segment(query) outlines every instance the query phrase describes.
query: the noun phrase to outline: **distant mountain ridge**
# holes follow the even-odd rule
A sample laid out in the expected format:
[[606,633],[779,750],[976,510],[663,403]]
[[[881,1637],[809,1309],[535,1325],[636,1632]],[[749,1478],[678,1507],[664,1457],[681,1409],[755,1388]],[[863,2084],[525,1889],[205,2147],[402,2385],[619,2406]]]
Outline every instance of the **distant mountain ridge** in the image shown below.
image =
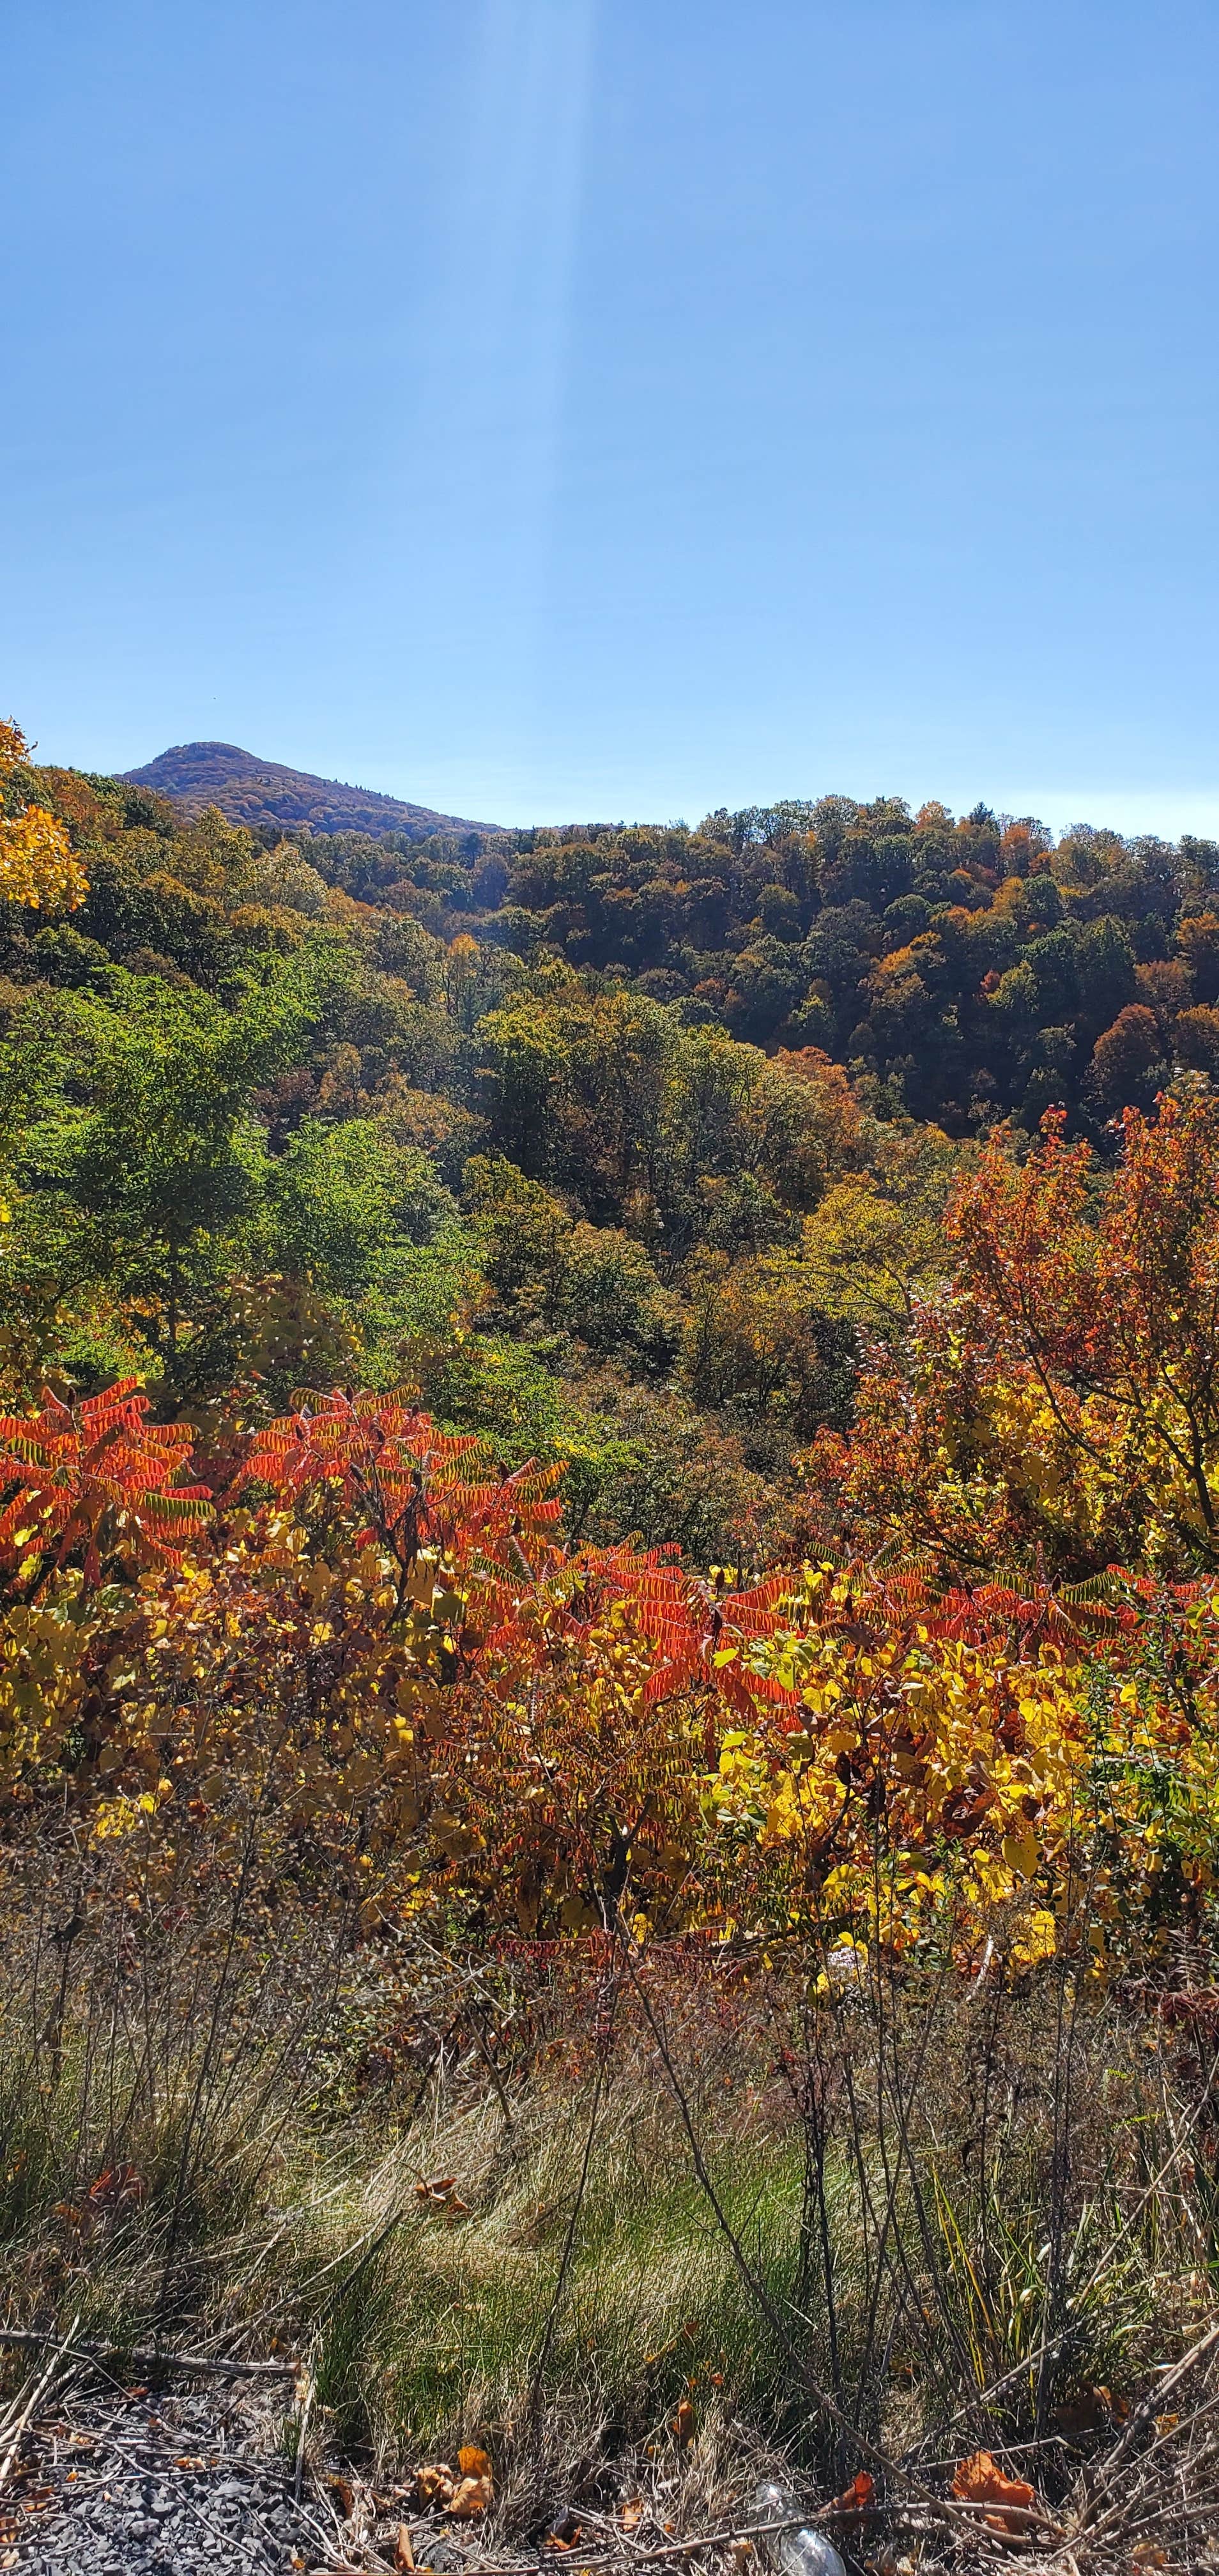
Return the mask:
[[297,771],[228,743],[200,741],[173,747],[139,768],[121,774],[128,783],[154,788],[191,816],[214,804],[231,820],[256,828],[307,829],[319,833],[357,831],[377,838],[401,833],[419,841],[437,832],[494,831],[494,826],[446,814],[371,790]]

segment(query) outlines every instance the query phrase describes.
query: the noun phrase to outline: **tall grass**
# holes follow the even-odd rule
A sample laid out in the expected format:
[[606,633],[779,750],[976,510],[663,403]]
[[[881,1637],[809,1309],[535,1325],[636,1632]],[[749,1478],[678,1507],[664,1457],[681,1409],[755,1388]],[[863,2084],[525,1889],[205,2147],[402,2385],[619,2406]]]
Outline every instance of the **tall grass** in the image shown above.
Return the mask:
[[824,2496],[865,2465],[897,2502],[924,2499],[979,2444],[1035,2466],[1039,2494],[1060,2511],[1118,2438],[1139,2463],[1161,2436],[1121,2432],[1216,2305],[1214,2013],[1180,1978],[1172,1998],[1082,1996],[1065,1970],[1019,1992],[875,1972],[843,1992],[679,1950],[633,1963],[607,2016],[608,1954],[514,1996],[497,2036],[491,1986],[430,1955],[396,1963],[398,1987],[425,1992],[444,2045],[368,2061],[369,1965],[331,1944],[156,1940],[95,1926],[48,2008],[48,1963],[35,1938],[13,1940],[0,1989],[0,2228],[9,2323],[51,2330],[81,2311],[80,2336],[215,2355],[293,2351],[308,2363],[316,2393],[311,2437],[390,2472],[480,2438],[495,2452],[505,2530],[531,2531],[607,2474],[679,2477],[715,2511],[749,2460],[782,2454]]

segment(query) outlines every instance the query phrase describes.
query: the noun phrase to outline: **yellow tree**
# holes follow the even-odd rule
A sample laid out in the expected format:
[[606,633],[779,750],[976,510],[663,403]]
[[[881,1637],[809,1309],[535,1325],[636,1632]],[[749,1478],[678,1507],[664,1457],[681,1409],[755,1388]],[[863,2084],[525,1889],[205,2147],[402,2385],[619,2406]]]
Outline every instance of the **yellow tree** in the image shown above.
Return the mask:
[[[84,901],[89,882],[71,847],[67,829],[46,809],[30,802],[14,815],[0,814],[0,898],[46,911],[75,909]],[[0,798],[4,795],[19,765],[27,759],[29,747],[17,724],[0,720]]]

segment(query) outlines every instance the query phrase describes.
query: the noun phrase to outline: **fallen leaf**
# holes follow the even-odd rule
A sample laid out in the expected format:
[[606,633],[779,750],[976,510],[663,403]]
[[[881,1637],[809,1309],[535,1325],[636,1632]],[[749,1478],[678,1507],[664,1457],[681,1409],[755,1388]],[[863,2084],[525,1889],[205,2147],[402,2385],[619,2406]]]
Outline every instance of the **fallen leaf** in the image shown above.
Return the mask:
[[1029,2511],[1035,2504],[1035,2491],[1027,2481],[1009,2478],[988,2451],[980,2450],[959,2464],[953,2482],[952,2495],[959,2500],[975,2504],[1000,2506],[1001,2511],[984,2515],[987,2527],[1000,2532],[1020,2532],[1028,2528]]
[[1112,2429],[1112,2419],[1109,2392],[1101,2387],[1090,2387],[1053,2408],[1052,2418],[1055,2428],[1070,2441]]
[[868,2472],[859,2471],[837,2501],[844,2512],[859,2513],[867,2511],[872,2505],[875,2493],[875,2481]]
[[450,2515],[455,2518],[473,2518],[485,2512],[493,2501],[493,2490],[491,2478],[466,2476],[462,2478],[455,2490],[448,2508]]
[[426,2506],[435,2503],[448,2505],[454,2491],[454,2473],[447,2464],[437,2463],[421,2467],[416,2474],[416,2489],[420,2499]]
[[397,2531],[394,2562],[396,2570],[415,2570],[415,2562],[410,2532],[406,2523],[400,2523]]
[[547,2534],[544,2546],[563,2552],[569,2552],[583,2537],[582,2524],[575,2514],[569,2511],[558,2520]]
[[628,2500],[621,2506],[620,2519],[623,2528],[629,2530],[634,2529],[642,2518],[645,2509],[642,2498],[635,2497]]
[[689,2398],[685,2398],[680,2401],[673,2419],[672,2429],[679,2443],[687,2444],[693,2439],[695,2428],[695,2412]]
[[332,2475],[328,2481],[329,2488],[341,2505],[344,2519],[349,2519],[354,2511],[355,2501],[354,2490],[347,2480],[337,2475]]
[[474,2444],[462,2445],[458,2452],[458,2467],[463,2477],[490,2480],[493,2475],[492,2461],[485,2450]]

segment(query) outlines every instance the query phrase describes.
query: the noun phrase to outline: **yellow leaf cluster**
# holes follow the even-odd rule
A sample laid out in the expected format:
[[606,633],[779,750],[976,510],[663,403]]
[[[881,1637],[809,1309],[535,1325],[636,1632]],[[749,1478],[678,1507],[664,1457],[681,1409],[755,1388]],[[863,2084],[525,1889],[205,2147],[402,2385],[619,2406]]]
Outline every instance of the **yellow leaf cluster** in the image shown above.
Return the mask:
[[[31,803],[14,816],[0,816],[0,898],[42,911],[64,911],[78,908],[88,893],[88,878],[72,848],[67,830],[48,810]],[[14,724],[0,721],[0,790],[29,750],[22,733]]]

